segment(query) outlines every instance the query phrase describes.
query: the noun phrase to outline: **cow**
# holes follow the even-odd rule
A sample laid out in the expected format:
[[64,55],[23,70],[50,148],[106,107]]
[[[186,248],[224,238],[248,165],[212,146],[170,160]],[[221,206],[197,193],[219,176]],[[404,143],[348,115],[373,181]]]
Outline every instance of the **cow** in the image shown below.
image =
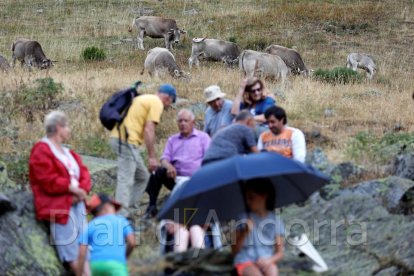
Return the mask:
[[154,48],[149,50],[146,57],[143,70],[141,72],[141,76],[146,69],[151,76],[159,77],[168,73],[171,76],[177,78],[189,78],[188,74],[182,71],[177,64],[173,55],[168,49],[159,47]]
[[187,32],[178,28],[175,20],[171,19],[166,19],[161,17],[151,16],[141,16],[143,17],[134,18],[131,24],[128,29],[129,32],[132,32],[134,25],[138,30],[137,43],[138,49],[144,50],[143,40],[145,36],[153,38],[164,38],[165,42],[165,48],[172,50],[172,42],[178,43],[180,39],[181,34],[185,34]]
[[292,74],[297,75],[301,74],[302,75],[306,77],[309,76],[309,72],[304,63],[301,56],[300,55],[296,50],[282,46],[278,45],[269,45],[265,50],[265,52],[271,54],[279,56],[285,63],[290,69]]
[[12,65],[14,68],[16,60],[20,60],[22,67],[24,64],[30,68],[32,67],[36,67],[40,69],[47,69],[53,66],[53,61],[46,57],[39,42],[32,40],[25,39],[21,38],[12,43],[11,47],[12,53]]
[[281,80],[283,84],[288,74],[289,74],[290,70],[279,56],[266,53],[249,50],[244,50],[239,57],[239,65],[240,69],[244,72],[246,77],[252,77],[255,75],[262,77],[267,77],[276,79]]
[[359,53],[350,53],[347,58],[347,66],[348,68],[352,68],[353,71],[357,71],[357,68],[364,69],[367,73],[367,75],[368,79],[372,79],[374,75],[376,72],[376,66],[374,62],[372,57],[367,54]]
[[229,66],[232,66],[233,62],[240,54],[240,49],[235,43],[216,39],[198,38],[192,38],[192,52],[190,57],[188,61],[190,69],[191,69],[194,62],[197,67],[199,67],[199,57],[201,56],[207,60],[216,61],[221,61],[225,63]]
[[11,70],[11,67],[7,59],[0,55],[0,71],[2,71],[7,72]]

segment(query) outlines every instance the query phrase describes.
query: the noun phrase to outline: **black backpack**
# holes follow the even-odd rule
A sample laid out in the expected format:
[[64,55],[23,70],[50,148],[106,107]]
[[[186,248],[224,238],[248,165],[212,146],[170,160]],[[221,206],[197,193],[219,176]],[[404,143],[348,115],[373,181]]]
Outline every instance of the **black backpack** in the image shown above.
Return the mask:
[[133,86],[119,91],[112,95],[103,105],[100,110],[99,118],[103,126],[108,130],[112,130],[118,122],[118,126],[121,124],[126,116],[134,98],[140,95],[137,91],[137,87],[142,83],[138,80]]

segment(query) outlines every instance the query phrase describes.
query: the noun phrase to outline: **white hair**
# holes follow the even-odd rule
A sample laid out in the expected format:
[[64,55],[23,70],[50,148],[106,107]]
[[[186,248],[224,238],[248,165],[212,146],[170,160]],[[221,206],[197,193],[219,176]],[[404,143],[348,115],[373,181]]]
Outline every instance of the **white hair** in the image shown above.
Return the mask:
[[64,126],[68,123],[68,119],[65,113],[61,111],[53,111],[51,112],[45,116],[44,122],[44,126],[46,131],[46,134],[48,137],[55,134],[57,130],[57,125]]
[[195,120],[195,116],[193,112],[191,110],[187,109],[183,109],[179,110],[179,111],[177,115],[177,121],[178,121],[180,116],[183,114],[189,114],[190,116],[190,120],[193,121]]

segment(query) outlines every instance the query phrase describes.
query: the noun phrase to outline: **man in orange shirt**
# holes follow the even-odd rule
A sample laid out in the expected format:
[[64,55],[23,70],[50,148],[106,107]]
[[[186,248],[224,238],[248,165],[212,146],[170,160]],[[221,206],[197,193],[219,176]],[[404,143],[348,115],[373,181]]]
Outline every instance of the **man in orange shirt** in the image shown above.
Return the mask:
[[305,162],[306,152],[306,145],[303,132],[298,129],[292,127],[286,126],[287,120],[286,114],[283,108],[276,106],[272,106],[265,111],[265,116],[269,129],[261,134],[258,141],[258,150],[263,150],[276,152],[286,157],[294,159],[301,162]]

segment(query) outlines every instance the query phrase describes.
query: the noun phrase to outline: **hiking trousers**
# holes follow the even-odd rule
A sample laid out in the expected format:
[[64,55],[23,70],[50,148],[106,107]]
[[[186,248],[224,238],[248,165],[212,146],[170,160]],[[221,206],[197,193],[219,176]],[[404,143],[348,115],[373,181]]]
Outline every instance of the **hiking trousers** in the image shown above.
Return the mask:
[[141,155],[141,151],[137,146],[123,142],[119,146],[119,140],[116,138],[111,138],[110,143],[111,148],[117,155],[117,164],[118,168],[117,179],[117,185],[115,195],[115,199],[122,204],[125,209],[121,210],[120,215],[128,216],[132,207],[137,205],[141,199],[145,191],[149,178],[149,173]]

